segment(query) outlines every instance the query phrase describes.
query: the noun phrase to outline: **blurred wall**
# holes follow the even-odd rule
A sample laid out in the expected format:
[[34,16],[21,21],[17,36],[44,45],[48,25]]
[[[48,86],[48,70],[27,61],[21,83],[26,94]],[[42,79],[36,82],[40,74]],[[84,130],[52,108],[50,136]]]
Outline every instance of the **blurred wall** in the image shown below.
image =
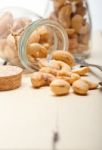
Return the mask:
[[[32,10],[40,14],[41,15],[45,14],[44,13],[45,8],[46,6],[47,0],[1,0],[0,3],[1,1],[0,5],[0,9],[8,6],[19,6],[27,8]],[[94,30],[98,29],[102,30],[102,0],[88,0],[90,8],[92,19],[93,24],[93,28]]]
[[102,0],[88,0],[90,8],[91,15],[92,19],[93,27],[94,31],[96,29],[102,30]]

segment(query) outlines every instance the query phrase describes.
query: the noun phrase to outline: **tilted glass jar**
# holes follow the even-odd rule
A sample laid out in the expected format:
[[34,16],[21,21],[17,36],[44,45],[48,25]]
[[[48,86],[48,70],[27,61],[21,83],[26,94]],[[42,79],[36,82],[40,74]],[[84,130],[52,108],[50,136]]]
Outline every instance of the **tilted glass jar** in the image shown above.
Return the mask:
[[[82,56],[86,57],[89,56],[91,47],[91,36],[92,26],[90,12],[88,2],[87,0],[48,0],[48,6],[49,6],[46,12],[48,12],[47,15],[50,19],[55,20],[61,24],[64,28],[68,35],[69,41],[69,45],[68,50],[73,54],[78,56]],[[51,12],[52,10],[52,14]]]
[[[55,21],[51,20],[48,18],[43,18],[37,14],[26,9],[14,7],[10,7],[12,8],[7,8],[1,11],[0,30],[0,57],[4,59],[8,62],[13,65],[16,65],[24,67],[28,70],[30,71],[34,71],[34,66],[33,61],[31,61],[35,53],[36,53],[39,58],[37,51],[39,45],[43,47],[44,50],[47,49],[47,53],[46,57],[49,58],[53,50],[67,50],[68,48],[68,39],[67,34],[64,29],[60,24]],[[30,56],[32,57],[29,57],[30,55],[28,51],[29,47],[36,45],[37,45],[36,51],[33,51],[33,55]],[[45,56],[41,56],[41,58],[45,58]],[[31,38],[33,34],[33,39],[31,39]],[[39,32],[40,36],[38,34]]]

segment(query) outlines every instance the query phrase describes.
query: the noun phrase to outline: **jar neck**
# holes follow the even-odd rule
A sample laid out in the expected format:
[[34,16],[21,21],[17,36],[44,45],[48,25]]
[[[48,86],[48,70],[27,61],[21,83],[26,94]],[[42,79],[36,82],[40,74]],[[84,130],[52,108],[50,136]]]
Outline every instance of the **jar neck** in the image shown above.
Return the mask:
[[[61,42],[60,40],[61,43],[62,41],[62,46],[61,50],[68,50],[68,36],[64,29],[60,24],[55,21],[54,21],[47,19],[40,19],[36,21],[35,21],[30,25],[26,28],[20,40],[19,45],[19,57],[21,62],[26,69],[32,72],[34,71],[29,64],[29,63],[26,50],[28,40],[31,34],[38,28],[42,26],[46,26],[51,28],[53,32],[54,36],[54,45],[53,50],[59,50],[58,43],[59,42],[58,35],[60,35]],[[49,55],[51,55],[50,53]]]

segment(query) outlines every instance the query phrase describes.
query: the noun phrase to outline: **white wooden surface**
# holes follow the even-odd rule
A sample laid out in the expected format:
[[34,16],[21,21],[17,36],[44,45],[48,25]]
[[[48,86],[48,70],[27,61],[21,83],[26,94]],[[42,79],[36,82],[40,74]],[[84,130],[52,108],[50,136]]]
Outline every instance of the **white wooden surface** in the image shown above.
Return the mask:
[[[16,90],[7,92],[0,92],[0,150],[4,149],[17,150],[21,149],[42,150],[52,150],[52,142],[53,132],[56,127],[56,116],[59,116],[58,122],[58,126],[60,138],[59,142],[57,144],[57,150],[102,150],[102,90],[97,90],[89,92],[88,96],[81,96],[75,95],[71,93],[70,95],[63,97],[57,97],[53,96],[48,87],[42,88],[38,90],[32,89],[29,77],[24,77],[23,80],[22,87]],[[102,37],[101,33],[96,33],[98,34],[94,34],[93,43],[92,53],[90,59],[87,61],[94,63],[102,65]],[[90,78],[98,82],[102,79],[102,73],[96,69],[93,70],[98,74],[97,78],[94,73],[94,75],[90,75]]]

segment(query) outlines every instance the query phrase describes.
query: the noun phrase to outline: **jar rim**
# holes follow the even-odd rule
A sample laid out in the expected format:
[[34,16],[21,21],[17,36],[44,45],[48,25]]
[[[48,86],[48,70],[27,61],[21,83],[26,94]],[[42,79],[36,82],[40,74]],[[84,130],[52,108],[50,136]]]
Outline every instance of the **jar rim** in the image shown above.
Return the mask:
[[47,26],[52,27],[60,32],[62,37],[63,47],[62,49],[64,50],[68,50],[69,43],[68,40],[68,36],[66,32],[62,26],[57,22],[49,19],[37,19],[39,20],[35,21],[26,28],[23,34],[20,39],[18,47],[18,54],[21,62],[24,67],[28,70],[32,72],[35,70],[33,69],[29,66],[29,62],[27,57],[26,50],[27,42],[29,38],[33,31],[37,29],[39,27],[43,26]]

